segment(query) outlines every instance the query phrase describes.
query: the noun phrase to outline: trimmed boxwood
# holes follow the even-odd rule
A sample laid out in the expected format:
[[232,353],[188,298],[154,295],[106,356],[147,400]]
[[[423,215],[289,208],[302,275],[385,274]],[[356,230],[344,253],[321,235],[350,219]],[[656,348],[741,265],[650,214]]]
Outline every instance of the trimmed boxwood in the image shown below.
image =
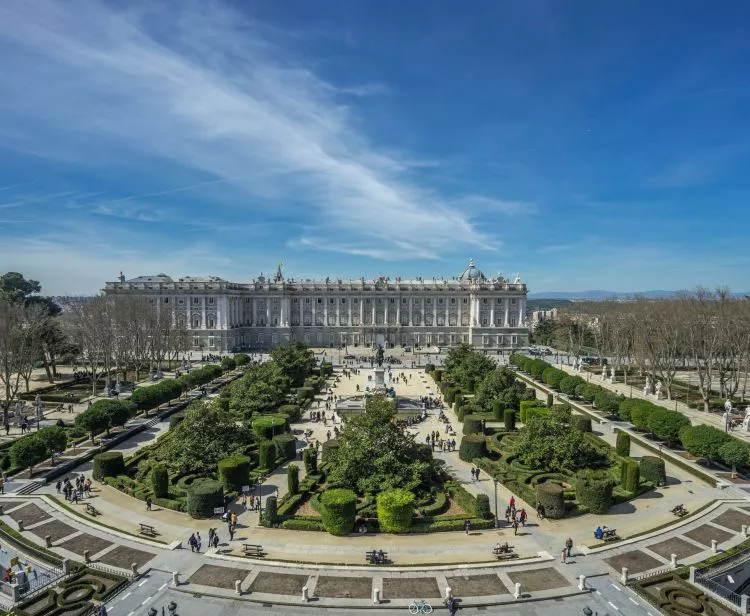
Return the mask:
[[385,491],[380,493],[377,498],[377,515],[379,524],[382,531],[392,533],[407,532],[412,522],[415,503],[415,495],[407,490],[398,488]]
[[351,490],[340,488],[325,490],[320,498],[320,508],[321,518],[327,532],[334,535],[345,535],[351,532],[354,526],[356,515],[357,495]]
[[274,496],[269,496],[266,500],[265,510],[263,513],[263,520],[266,525],[271,526],[275,525],[278,521],[277,504],[277,498]]
[[308,475],[317,471],[317,452],[315,448],[308,447],[304,451],[303,456],[303,460],[306,472]]
[[646,481],[652,482],[656,485],[664,485],[666,482],[665,464],[663,460],[654,456],[643,456],[640,461],[640,476]]
[[174,414],[170,416],[169,423],[169,428],[170,430],[174,428],[185,419],[185,415],[182,411]]
[[483,519],[491,519],[493,516],[491,512],[490,507],[489,496],[481,493],[476,496],[475,517]]
[[243,485],[248,485],[250,469],[251,469],[251,460],[248,456],[236,455],[220,460],[217,465],[218,471],[218,478],[221,482],[225,491],[230,492],[237,492],[241,491]]
[[582,415],[573,415],[571,419],[572,419],[572,425],[578,429],[583,432],[592,432],[592,423],[590,418],[586,416]]
[[526,409],[525,423],[527,424],[535,417],[543,417],[549,414],[549,408],[539,406],[541,407],[532,407]]
[[575,486],[576,498],[580,506],[587,508],[590,513],[599,514],[603,514],[607,512],[612,503],[613,480],[609,477],[602,478],[586,475],[580,475],[576,477]]
[[155,384],[138,388],[131,394],[129,400],[138,410],[147,410],[168,402],[173,399],[179,398],[183,390],[182,383],[174,379],[167,379]]
[[504,409],[504,412],[503,416],[505,429],[508,431],[512,431],[515,430],[516,411],[513,409]]
[[164,498],[168,497],[169,479],[167,468],[164,465],[158,464],[151,470],[151,484],[154,498]]
[[621,462],[620,487],[627,492],[635,493],[640,482],[640,468],[638,462],[629,458],[624,458]]
[[314,397],[314,389],[311,387],[304,386],[306,387],[301,387],[297,388],[297,394],[299,399],[303,400],[308,399],[312,400]]
[[434,371],[435,369],[435,365],[431,363],[427,363],[425,366],[425,371],[426,373],[430,373]]
[[193,518],[205,518],[212,517],[214,508],[220,507],[224,506],[224,492],[222,484],[215,480],[206,478],[202,478],[194,481],[187,490],[186,512]]
[[492,412],[494,421],[503,421],[504,417],[505,405],[504,401],[500,399],[492,400]]
[[519,414],[521,423],[526,423],[527,419],[526,414],[527,409],[536,407],[541,403],[536,400],[521,400],[519,406],[520,410]]
[[474,434],[482,434],[482,423],[483,423],[481,418],[473,415],[465,415],[463,421],[463,435]]
[[544,516],[550,519],[559,519],[563,517],[565,513],[564,489],[558,484],[545,482],[537,485],[536,490],[537,502],[541,504],[544,509]]
[[282,434],[274,437],[273,440],[276,444],[279,454],[287,461],[296,459],[296,437],[292,434]]
[[649,431],[648,418],[653,409],[653,405],[651,403],[644,401],[640,401],[631,407],[631,413],[630,420],[637,429],[643,431]]
[[672,443],[676,442],[679,437],[680,430],[691,423],[689,418],[679,412],[656,406],[650,413],[647,420],[649,429],[656,438]]
[[252,428],[254,433],[259,440],[271,440],[275,435],[282,434],[287,430],[287,423],[285,419],[277,415],[265,415],[257,418],[252,421]]
[[720,459],[719,451],[722,445],[730,441],[732,437],[723,431],[713,427],[702,424],[694,426],[685,426],[680,430],[679,435],[680,440],[686,451],[695,456],[715,461]]
[[276,468],[277,448],[275,441],[264,440],[259,443],[259,467],[269,471]]
[[93,456],[93,467],[92,474],[95,480],[101,480],[105,477],[113,477],[125,473],[125,466],[122,452],[108,451]]
[[327,441],[322,444],[322,452],[321,456],[322,462],[326,462],[329,458],[331,452],[339,447],[339,443],[337,439],[332,439]]
[[630,436],[626,433],[622,432],[618,432],[616,438],[616,452],[619,456],[626,457],[630,456]]
[[299,467],[294,464],[289,465],[287,474],[288,490],[289,494],[293,495],[297,495],[300,487],[299,482]]
[[301,416],[301,411],[299,405],[286,404],[279,407],[277,411],[281,414],[284,414],[288,416],[290,421],[294,422],[299,420]]
[[464,461],[469,462],[477,458],[487,456],[487,449],[485,437],[480,435],[467,435],[462,438],[459,451],[459,458]]

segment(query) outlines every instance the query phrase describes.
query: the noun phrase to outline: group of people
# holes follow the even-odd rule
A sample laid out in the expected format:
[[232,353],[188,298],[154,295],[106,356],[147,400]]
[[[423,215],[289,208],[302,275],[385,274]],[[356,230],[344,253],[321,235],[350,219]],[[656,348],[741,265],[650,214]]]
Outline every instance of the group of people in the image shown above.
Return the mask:
[[[512,526],[514,530],[514,535],[517,535],[517,533],[519,526],[525,527],[525,525],[527,518],[527,513],[524,508],[516,509],[516,504],[515,497],[511,495],[508,506],[506,507],[505,514],[506,523]],[[478,478],[478,473],[479,469],[477,469],[477,480]]]
[[63,493],[66,500],[76,503],[81,499],[91,495],[91,478],[85,478],[84,475],[78,475],[75,479],[75,487],[67,476],[63,481],[58,480],[56,484],[57,493]]
[[442,399],[438,397],[426,396],[421,396],[420,401],[426,408],[430,409],[437,408],[443,408]]

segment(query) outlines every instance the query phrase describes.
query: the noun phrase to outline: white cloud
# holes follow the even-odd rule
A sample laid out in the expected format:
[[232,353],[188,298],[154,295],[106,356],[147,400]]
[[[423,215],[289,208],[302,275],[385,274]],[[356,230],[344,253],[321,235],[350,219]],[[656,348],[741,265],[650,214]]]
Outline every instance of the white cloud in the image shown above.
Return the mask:
[[[195,2],[150,6],[149,11],[117,10],[105,4],[80,0],[63,3],[34,0],[0,4],[0,51],[4,58],[4,83],[11,94],[0,101],[0,112],[9,120],[6,141],[13,148],[86,166],[118,164],[121,159],[164,160],[209,179],[194,186],[225,182],[235,186],[241,198],[234,207],[257,215],[259,206],[272,209],[295,207],[316,223],[315,238],[300,242],[306,246],[389,260],[396,250],[399,257],[436,258],[448,243],[455,248],[469,245],[494,251],[497,242],[476,227],[465,210],[479,206],[510,214],[527,210],[527,205],[474,196],[453,200],[443,198],[411,176],[412,168],[426,164],[413,157],[374,148],[360,129],[360,119],[340,100],[342,95],[364,96],[383,92],[382,85],[339,86],[324,81],[299,64],[268,38],[269,30],[220,4]],[[112,208],[112,204],[144,196],[133,195],[94,206],[101,213],[139,219],[139,208]],[[151,194],[163,194],[192,189],[186,187]]]

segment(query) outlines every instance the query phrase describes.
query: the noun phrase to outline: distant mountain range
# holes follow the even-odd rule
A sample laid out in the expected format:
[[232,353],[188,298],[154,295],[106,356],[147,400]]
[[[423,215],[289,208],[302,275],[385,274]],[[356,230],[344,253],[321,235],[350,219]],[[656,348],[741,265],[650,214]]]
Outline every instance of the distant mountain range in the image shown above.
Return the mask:
[[[650,298],[660,298],[672,296],[682,292],[678,291],[652,290],[636,292],[620,292],[601,290],[589,290],[587,291],[574,292],[554,291],[529,293],[527,298],[536,300],[543,299],[584,300],[593,300],[618,299],[630,298],[636,296]],[[746,295],[750,295],[750,292],[732,292],[733,296],[741,297]]]

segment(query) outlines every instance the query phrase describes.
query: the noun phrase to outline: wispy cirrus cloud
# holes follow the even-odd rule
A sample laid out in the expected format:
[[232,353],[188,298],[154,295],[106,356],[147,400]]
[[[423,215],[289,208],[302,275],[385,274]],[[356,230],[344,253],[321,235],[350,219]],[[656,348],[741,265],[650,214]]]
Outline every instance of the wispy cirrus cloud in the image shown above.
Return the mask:
[[495,250],[497,240],[475,226],[470,211],[478,206],[513,215],[529,209],[525,204],[476,196],[449,200],[420,181],[411,171],[420,165],[419,156],[401,155],[372,146],[348,100],[388,92],[383,85],[342,86],[324,81],[288,54],[272,32],[219,2],[185,2],[176,13],[170,4],[147,5],[148,9],[118,8],[101,2],[76,0],[63,4],[42,0],[0,4],[0,51],[4,58],[4,81],[11,94],[0,101],[0,112],[12,121],[13,131],[5,134],[11,147],[81,166],[116,164],[119,155],[169,163],[207,179],[190,186],[119,198],[89,205],[96,213],[148,221],[162,218],[139,207],[124,207],[125,202],[225,183],[235,189],[236,202],[216,204],[251,217],[262,211],[293,208],[304,219],[315,222],[315,235],[299,237],[296,245],[387,260],[397,250],[399,257],[438,258],[447,243]]

